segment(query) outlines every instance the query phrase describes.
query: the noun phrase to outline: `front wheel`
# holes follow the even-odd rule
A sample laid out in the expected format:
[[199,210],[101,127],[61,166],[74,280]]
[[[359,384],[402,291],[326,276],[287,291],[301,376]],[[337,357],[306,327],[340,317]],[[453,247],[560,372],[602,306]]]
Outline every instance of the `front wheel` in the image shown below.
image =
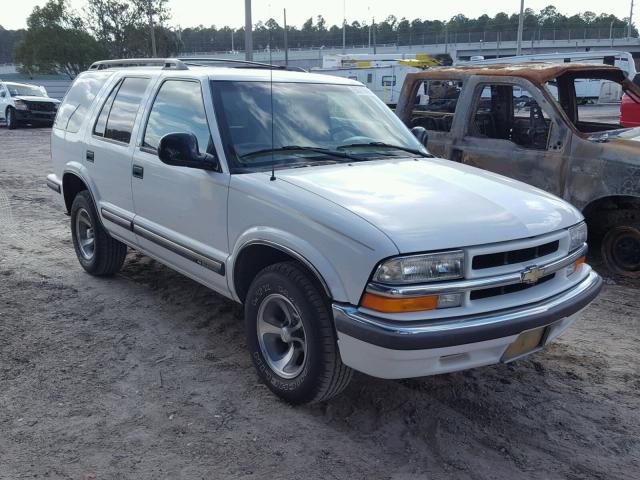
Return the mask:
[[9,107],[6,112],[6,120],[7,128],[11,130],[15,129],[17,126],[14,109],[10,107]]
[[601,251],[603,259],[607,267],[611,272],[631,278],[640,278],[640,221],[633,214],[622,211],[620,214],[615,216],[617,221],[609,227],[602,241]]
[[273,392],[290,403],[299,404],[326,400],[338,394],[348,385],[353,371],[343,364],[339,354],[328,301],[312,277],[295,262],[284,262],[269,266],[260,272],[251,284],[245,303],[245,319],[247,343],[254,365],[260,378]]

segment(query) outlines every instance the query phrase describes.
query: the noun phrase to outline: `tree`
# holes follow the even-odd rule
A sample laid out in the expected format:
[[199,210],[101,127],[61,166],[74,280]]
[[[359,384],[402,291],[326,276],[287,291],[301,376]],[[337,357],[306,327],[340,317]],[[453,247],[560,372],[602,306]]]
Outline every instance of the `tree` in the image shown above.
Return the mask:
[[[162,32],[164,23],[171,17],[166,4],[168,0],[88,0],[87,21],[89,27],[96,37],[109,50],[109,55],[113,58],[143,57],[151,55],[151,48],[150,23],[153,21],[155,33]],[[178,39],[176,38],[164,43],[167,48],[178,44]],[[165,41],[168,30],[163,31]]]
[[104,53],[97,41],[86,31],[83,20],[69,8],[64,0],[50,0],[42,7],[35,6],[27,21],[28,28],[23,39],[16,47],[15,56],[16,60],[20,65],[20,70],[29,74],[42,74],[63,73],[73,78],[80,72],[84,70],[94,61],[103,57]]

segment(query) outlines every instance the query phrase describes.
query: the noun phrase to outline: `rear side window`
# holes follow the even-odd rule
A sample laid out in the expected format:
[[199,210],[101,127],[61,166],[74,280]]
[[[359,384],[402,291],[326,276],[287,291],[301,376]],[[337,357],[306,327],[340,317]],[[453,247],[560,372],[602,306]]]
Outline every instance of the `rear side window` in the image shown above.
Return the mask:
[[149,79],[143,78],[132,78],[126,78],[117,86],[113,90],[105,102],[99,115],[94,130],[94,134],[109,139],[119,142],[129,144],[134,124],[144,93],[149,82]]
[[200,82],[176,80],[166,80],[159,90],[150,113],[143,141],[143,149],[157,150],[161,138],[169,133],[191,133],[196,136],[200,153],[212,153],[213,147],[203,101]]
[[71,133],[77,133],[80,129],[85,118],[96,96],[106,81],[112,74],[112,72],[86,72],[79,75],[65,97],[58,111],[54,125],[54,128],[65,130]]

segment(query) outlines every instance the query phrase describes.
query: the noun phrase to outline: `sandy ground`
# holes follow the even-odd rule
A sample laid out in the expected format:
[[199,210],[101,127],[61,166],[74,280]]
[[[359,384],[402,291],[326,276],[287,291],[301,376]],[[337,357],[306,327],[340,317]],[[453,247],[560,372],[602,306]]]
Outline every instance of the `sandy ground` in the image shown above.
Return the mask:
[[258,381],[245,350],[242,327],[232,303],[144,256],[131,252],[122,273],[111,279],[96,279],[84,273],[74,256],[67,218],[43,180],[49,171],[49,131],[45,129],[0,130],[0,479],[198,479],[229,478],[272,479],[559,479],[627,479],[640,477],[640,286],[609,281],[602,295],[563,338],[545,350],[519,362],[448,375],[405,381],[381,381],[358,374],[344,394],[325,404],[294,408],[278,400]]

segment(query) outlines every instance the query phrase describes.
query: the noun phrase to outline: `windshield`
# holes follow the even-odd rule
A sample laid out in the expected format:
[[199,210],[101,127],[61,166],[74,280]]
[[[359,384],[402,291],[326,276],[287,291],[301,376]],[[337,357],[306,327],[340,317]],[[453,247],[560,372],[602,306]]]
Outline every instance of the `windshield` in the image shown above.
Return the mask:
[[26,96],[47,97],[39,87],[32,86],[11,84],[6,84],[6,88],[7,87],[11,96]]
[[301,83],[262,82],[212,81],[212,87],[217,115],[232,173],[249,172],[274,167],[291,167],[325,163],[360,161],[388,157],[424,156],[427,152],[396,116],[373,93],[363,86]]

